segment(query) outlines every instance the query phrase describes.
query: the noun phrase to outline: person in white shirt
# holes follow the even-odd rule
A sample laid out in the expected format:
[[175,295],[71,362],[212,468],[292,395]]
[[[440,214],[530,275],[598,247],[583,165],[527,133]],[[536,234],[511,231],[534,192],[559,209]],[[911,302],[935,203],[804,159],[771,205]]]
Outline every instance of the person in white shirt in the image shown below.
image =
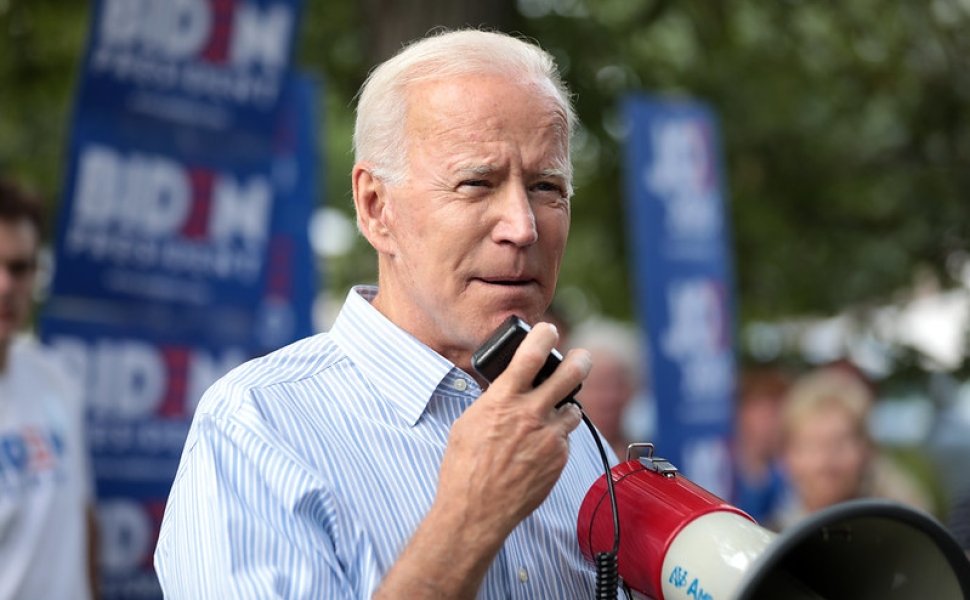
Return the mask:
[[0,600],[43,599],[85,599],[93,597],[91,478],[83,427],[83,406],[80,386],[69,380],[40,344],[22,332],[30,314],[42,223],[39,203],[14,185],[0,180]]

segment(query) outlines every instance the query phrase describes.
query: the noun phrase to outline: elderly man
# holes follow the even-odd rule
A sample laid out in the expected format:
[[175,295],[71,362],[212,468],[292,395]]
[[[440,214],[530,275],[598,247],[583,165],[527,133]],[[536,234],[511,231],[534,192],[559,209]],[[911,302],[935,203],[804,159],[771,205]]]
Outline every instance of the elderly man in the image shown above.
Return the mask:
[[39,202],[12,184],[0,180],[0,600],[36,598],[91,598],[90,529],[93,523],[91,507],[91,477],[83,433],[83,409],[80,387],[64,375],[42,346],[20,331],[29,320],[41,231],[41,210]]
[[199,405],[167,506],[154,560],[166,596],[174,598],[569,598],[592,597],[595,577],[576,544],[576,518],[583,495],[602,470],[591,436],[576,429],[581,417],[575,406],[555,407],[585,378],[591,367],[588,352],[573,349],[551,377],[534,390],[530,384],[558,339],[554,326],[537,323],[505,372],[490,387],[471,369],[471,353],[511,314],[536,323],[552,299],[569,226],[571,183],[569,137],[575,121],[569,98],[550,57],[536,46],[498,33],[459,30],[418,41],[373,71],[360,94],[355,135],[356,162],[351,176],[359,229],[378,253],[379,286],[353,288],[330,332],[308,338],[233,371],[210,389]]

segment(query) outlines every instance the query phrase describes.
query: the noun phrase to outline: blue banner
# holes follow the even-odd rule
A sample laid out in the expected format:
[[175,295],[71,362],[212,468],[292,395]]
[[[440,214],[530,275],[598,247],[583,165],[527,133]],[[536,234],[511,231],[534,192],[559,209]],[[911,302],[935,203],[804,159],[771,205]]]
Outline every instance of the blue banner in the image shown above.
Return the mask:
[[116,328],[82,321],[63,321],[51,317],[45,320],[46,341],[78,382],[83,382],[88,416],[88,438],[97,489],[100,584],[102,598],[157,598],[161,596],[151,561],[165,504],[196,403],[207,385],[249,356],[248,349],[217,344],[162,342],[152,336],[137,335],[125,327]]
[[163,510],[197,401],[214,380],[238,364],[312,333],[312,304],[318,288],[307,229],[317,198],[317,83],[292,71],[290,65],[299,1],[236,0],[101,0],[97,5],[77,99],[57,228],[54,280],[40,323],[41,334],[84,386],[89,441],[97,488],[102,598],[109,599],[159,598],[161,594],[151,562]]
[[205,131],[229,132],[240,139],[254,132],[269,135],[290,67],[301,5],[300,0],[101,0],[95,4],[85,63],[85,73],[79,89],[79,103],[88,109],[132,117],[148,117],[164,123],[177,123]]
[[650,350],[650,370],[657,411],[657,454],[671,460],[695,482],[724,497],[728,497],[731,481],[730,439],[735,381],[734,366],[732,279],[729,240],[716,123],[710,111],[700,103],[636,97],[627,101],[623,109],[629,129],[625,155],[626,189],[637,301]]
[[316,126],[313,85],[306,79],[291,74],[283,96],[287,101],[274,116],[276,131],[261,153],[243,155],[202,144],[187,150],[176,143],[186,127],[159,129],[154,137],[142,129],[128,129],[101,115],[79,117],[73,132],[68,172],[59,216],[52,297],[47,315],[139,329],[157,329],[159,337],[198,337],[246,346],[259,354],[308,333],[311,327],[309,314],[315,292],[313,263],[306,232],[317,190],[314,133]]

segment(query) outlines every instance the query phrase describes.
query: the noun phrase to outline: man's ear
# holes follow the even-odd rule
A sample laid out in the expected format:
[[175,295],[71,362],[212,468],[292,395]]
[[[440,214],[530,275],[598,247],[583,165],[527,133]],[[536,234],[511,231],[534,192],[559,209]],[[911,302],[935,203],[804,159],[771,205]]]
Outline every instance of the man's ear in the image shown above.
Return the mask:
[[365,163],[356,163],[352,171],[352,187],[358,228],[371,245],[380,253],[389,253],[393,250],[391,237],[387,221],[390,213],[388,203],[389,197],[387,187],[383,181],[374,175],[372,165]]

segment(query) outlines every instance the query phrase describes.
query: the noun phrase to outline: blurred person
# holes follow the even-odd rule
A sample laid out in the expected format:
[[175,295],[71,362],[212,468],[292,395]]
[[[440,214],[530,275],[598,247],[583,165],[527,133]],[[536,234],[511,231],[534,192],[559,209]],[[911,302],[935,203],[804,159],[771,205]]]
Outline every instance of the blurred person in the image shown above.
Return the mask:
[[790,526],[803,517],[834,504],[861,497],[882,497],[920,508],[917,497],[909,487],[873,485],[877,451],[868,434],[868,417],[872,405],[871,390],[856,377],[840,369],[822,368],[804,375],[795,381],[786,397],[782,418],[784,464],[790,477],[793,493],[774,525],[780,528]]
[[628,446],[631,441],[645,441],[631,439],[631,434],[642,433],[630,431],[634,428],[629,419],[631,415],[631,402],[638,397],[642,381],[641,373],[643,368],[639,339],[633,327],[617,321],[595,318],[579,324],[571,335],[572,347],[582,348],[590,353],[594,365],[586,379],[578,396],[587,415],[597,428],[619,459],[625,460]]
[[788,504],[778,517],[776,526],[782,529],[823,508],[863,496],[863,481],[873,452],[867,431],[868,392],[860,382],[845,374],[832,370],[819,370],[802,376],[794,382],[786,398],[782,416],[783,458],[791,480],[793,492]]
[[[867,470],[862,486],[862,495],[893,499],[926,512],[932,512],[934,507],[933,498],[924,485],[885,451],[874,444],[872,451],[873,455]],[[867,416],[874,408],[877,397],[877,389],[873,382],[858,365],[847,359],[840,359],[826,365],[821,369],[826,372],[831,371],[840,373],[859,382],[865,390],[866,407]]]
[[[576,122],[568,94],[550,55],[535,45],[500,33],[465,30],[438,33],[413,43],[372,71],[359,94],[352,185],[359,230],[377,252],[378,285],[352,288],[330,332],[315,335],[237,368],[210,388],[199,403],[165,511],[155,556],[156,570],[167,598],[509,598],[589,598],[594,593],[595,571],[582,555],[575,537],[578,509],[589,487],[603,472],[592,435],[576,430],[581,416],[575,405],[556,406],[587,377],[591,364],[588,352],[572,349],[550,377],[534,390],[531,382],[560,338],[552,325],[539,322],[553,296],[569,227],[572,186],[569,141]],[[471,354],[513,313],[534,325],[504,372],[490,385],[471,368]]]
[[93,596],[92,482],[83,427],[83,404],[81,387],[67,378],[47,352],[35,339],[22,332],[30,315],[42,228],[42,210],[39,201],[12,183],[0,180],[0,599],[85,599]]
[[734,476],[732,490],[732,503],[760,522],[769,522],[781,508],[787,495],[788,485],[781,462],[781,415],[784,398],[791,384],[790,377],[782,369],[775,367],[756,367],[745,369],[741,374],[738,391],[733,446]]

